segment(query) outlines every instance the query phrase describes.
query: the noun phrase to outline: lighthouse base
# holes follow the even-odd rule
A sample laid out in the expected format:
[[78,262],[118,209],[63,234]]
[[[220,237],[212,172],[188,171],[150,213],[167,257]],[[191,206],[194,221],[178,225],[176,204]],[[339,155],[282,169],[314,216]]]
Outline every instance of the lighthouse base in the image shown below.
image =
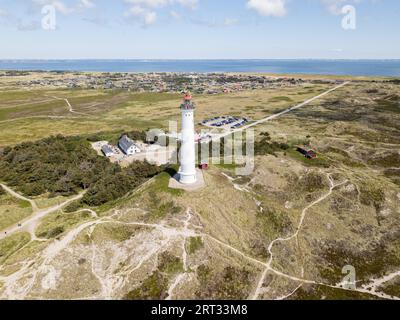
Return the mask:
[[[204,187],[205,183],[203,174],[202,170],[196,169],[196,176],[192,175],[188,177],[192,177],[183,181],[193,181],[193,177],[195,177],[194,182],[188,183],[181,183],[183,176],[182,175],[178,173],[173,177],[170,180],[169,184],[169,188],[174,189],[179,189],[187,191],[195,191],[200,189]],[[185,180],[188,176],[185,176]]]
[[195,184],[197,181],[197,172],[195,172],[192,174],[190,174],[179,172],[179,182],[186,185]]

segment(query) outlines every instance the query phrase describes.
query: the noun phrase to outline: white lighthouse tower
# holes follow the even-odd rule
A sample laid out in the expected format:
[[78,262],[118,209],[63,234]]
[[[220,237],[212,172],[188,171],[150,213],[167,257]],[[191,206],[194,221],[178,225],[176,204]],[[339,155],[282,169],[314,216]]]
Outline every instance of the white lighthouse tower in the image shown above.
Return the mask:
[[192,97],[189,92],[184,96],[184,100],[180,107],[182,115],[182,128],[181,139],[180,160],[179,179],[179,183],[187,185],[194,184],[197,182],[196,163],[196,155],[195,140],[194,117],[195,106],[192,101]]

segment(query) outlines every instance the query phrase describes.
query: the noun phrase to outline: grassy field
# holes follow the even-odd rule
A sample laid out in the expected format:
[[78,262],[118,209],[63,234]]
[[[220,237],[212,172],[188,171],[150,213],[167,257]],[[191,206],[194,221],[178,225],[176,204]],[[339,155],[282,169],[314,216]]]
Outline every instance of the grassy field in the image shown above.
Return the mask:
[[19,250],[28,243],[30,239],[30,235],[27,233],[17,233],[13,235],[4,239],[0,240],[0,263],[2,263],[9,257]]
[[16,199],[9,195],[2,195],[0,198],[0,230],[6,229],[8,227],[22,220],[32,214],[32,209],[30,203],[22,200]]
[[[28,92],[22,91],[0,92],[2,99],[0,105],[0,146],[12,145],[25,141],[37,140],[52,134],[74,135],[140,129],[156,128],[167,129],[169,120],[179,121],[179,106],[181,102],[181,96],[176,94],[134,93],[117,91],[95,90],[33,90]],[[303,87],[292,87],[235,93],[227,95],[201,95],[194,98],[197,105],[196,117],[199,120],[223,114],[247,117],[256,120],[303,101],[326,90],[329,86],[308,84]],[[75,112],[70,112],[66,102],[58,99],[68,99]]]
[[91,214],[87,211],[72,213],[63,213],[62,211],[58,211],[48,216],[42,220],[36,231],[37,237],[42,238],[46,238],[50,239],[59,237],[65,232],[66,232],[75,226],[91,219]]
[[[40,222],[35,234],[47,241],[19,251],[29,240],[29,234],[16,234],[0,242],[0,271],[12,274],[32,259],[46,264],[35,263],[16,275],[15,286],[0,283],[0,297],[7,297],[11,291],[21,298],[87,298],[110,297],[118,299],[164,299],[170,294],[179,299],[246,299],[252,297],[269,256],[268,247],[274,239],[272,267],[287,277],[269,271],[257,298],[274,299],[289,295],[289,299],[379,299],[377,295],[331,288],[343,279],[342,268],[349,264],[356,268],[358,286],[400,270],[400,187],[398,183],[400,136],[400,86],[390,83],[368,82],[355,82],[307,106],[256,128],[256,135],[268,132],[272,142],[288,144],[288,149],[256,156],[254,172],[249,176],[235,176],[235,165],[212,165],[204,174],[206,187],[193,193],[168,189],[168,182],[176,167],[159,175],[121,199],[95,209],[99,219],[86,212],[53,212]],[[101,132],[104,137],[114,137],[113,132],[165,125],[167,120],[179,118],[180,95],[53,90],[60,98],[68,98],[76,111],[85,114],[70,114],[67,107],[60,111],[67,118],[52,119],[46,118],[12,119],[17,113],[5,113],[7,120],[0,123],[0,145],[9,145],[28,140],[33,140],[55,133],[88,135]],[[225,113],[259,119],[316,95],[329,87],[307,83],[300,86],[196,97],[198,120]],[[398,295],[398,276],[377,289],[377,293]],[[16,108],[30,97],[11,92],[5,101]],[[296,151],[296,146],[312,149],[318,153],[318,160],[309,160]],[[18,289],[35,275],[30,291],[21,295]],[[60,199],[48,201],[41,199],[37,201],[41,208],[56,204]],[[328,285],[301,284],[290,277]],[[42,93],[37,93],[34,103],[39,105]],[[298,231],[297,236],[285,241],[276,240],[293,236]],[[10,205],[18,207],[16,199]],[[33,110],[31,116],[39,115]],[[78,229],[86,223],[86,228]]]

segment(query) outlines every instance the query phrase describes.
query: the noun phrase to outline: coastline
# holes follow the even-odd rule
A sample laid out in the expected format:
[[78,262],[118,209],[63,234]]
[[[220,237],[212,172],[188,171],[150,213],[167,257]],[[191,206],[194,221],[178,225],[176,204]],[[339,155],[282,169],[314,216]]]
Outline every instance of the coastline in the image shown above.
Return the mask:
[[52,72],[118,73],[176,73],[180,74],[189,73],[250,74],[278,76],[288,75],[297,77],[314,76],[347,77],[371,77],[396,78],[400,77],[400,59],[374,60],[368,60],[360,59],[356,60],[336,59],[276,59],[216,60],[212,59],[204,60],[189,59],[185,60],[146,60],[140,59],[134,60],[124,59],[116,60],[86,59],[64,60],[40,60],[26,59],[22,60],[14,59],[1,59],[0,64],[0,70],[7,71]]

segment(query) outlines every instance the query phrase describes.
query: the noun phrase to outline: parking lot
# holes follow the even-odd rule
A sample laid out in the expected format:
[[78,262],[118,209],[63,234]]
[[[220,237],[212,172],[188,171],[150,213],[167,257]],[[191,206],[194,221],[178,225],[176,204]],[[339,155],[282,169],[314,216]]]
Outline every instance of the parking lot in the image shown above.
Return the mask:
[[218,128],[226,130],[232,130],[237,129],[245,125],[250,121],[248,120],[250,119],[231,116],[219,116],[221,117],[216,117],[202,121],[200,124],[207,127],[214,128]]

